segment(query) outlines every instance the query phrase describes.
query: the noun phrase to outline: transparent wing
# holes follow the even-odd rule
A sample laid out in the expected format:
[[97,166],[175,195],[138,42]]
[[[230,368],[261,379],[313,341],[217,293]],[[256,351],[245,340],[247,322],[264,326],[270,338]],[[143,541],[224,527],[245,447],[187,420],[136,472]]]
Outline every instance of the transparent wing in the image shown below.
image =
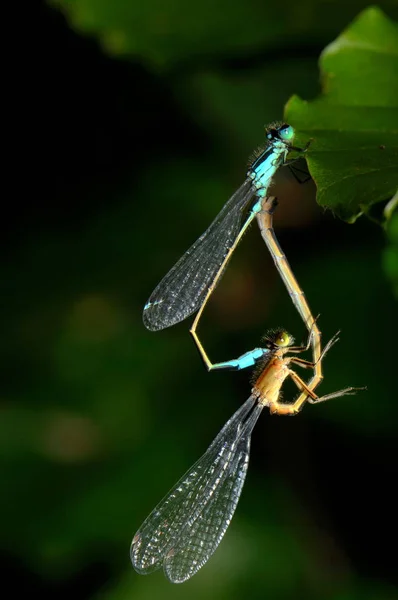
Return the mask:
[[207,502],[187,523],[165,558],[164,567],[165,574],[171,582],[182,583],[194,575],[207,561],[217,548],[231,521],[241,494],[247,471],[249,461],[251,434],[254,426],[264,406],[258,404],[251,414],[234,443],[229,450],[229,454],[220,473],[208,493],[210,497]]
[[206,231],[188,250],[155,288],[144,309],[143,316],[143,322],[148,329],[155,331],[171,326],[183,320],[193,313],[198,310],[204,299],[205,295],[230,247],[236,239],[241,227],[242,214],[255,191],[249,178],[243,184],[228,201]]
[[[214,492],[220,483],[224,481],[226,473],[237,452],[237,443],[244,429],[246,419],[256,402],[256,398],[252,395],[238,410],[224,426],[205,453],[186,473],[155,508],[142,525],[134,537],[131,547],[130,555],[134,567],[139,573],[146,574],[160,568],[167,555],[170,562],[170,551],[180,547],[182,540],[188,537],[189,523],[194,523],[214,496]],[[239,470],[236,474],[241,479],[241,474]]]

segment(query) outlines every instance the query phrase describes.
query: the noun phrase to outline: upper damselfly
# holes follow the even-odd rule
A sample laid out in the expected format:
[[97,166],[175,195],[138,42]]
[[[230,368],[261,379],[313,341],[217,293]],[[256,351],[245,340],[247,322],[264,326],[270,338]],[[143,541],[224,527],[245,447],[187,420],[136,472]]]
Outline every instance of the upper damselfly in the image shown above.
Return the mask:
[[[183,320],[198,310],[205,299],[209,289],[214,289],[213,282],[227,254],[231,254],[254,218],[261,210],[261,203],[268,193],[274,174],[280,166],[287,163],[287,155],[290,150],[305,152],[309,144],[303,149],[292,145],[295,133],[294,128],[287,124],[273,124],[266,129],[266,148],[256,153],[248,169],[246,180],[228,201],[208,228],[179,260],[161,281],[151,295],[143,310],[143,322],[148,329],[155,331],[171,326]],[[253,196],[255,200],[242,226],[243,215]]]
[[[293,347],[293,339],[285,330],[276,330],[266,335],[264,347],[246,353],[237,359],[215,364],[211,364],[201,344],[199,349],[206,357],[209,370],[216,369],[231,369],[238,370],[258,364],[259,370],[249,398],[225,425],[204,454],[185,474],[156,507],[144,522],[133,538],[130,552],[132,563],[138,573],[147,574],[163,567],[166,576],[172,583],[182,583],[194,575],[207,561],[217,548],[231,521],[241,494],[248,467],[252,431],[263,408],[267,406],[272,414],[296,415],[306,402],[315,403],[353,393],[357,390],[351,387],[320,397],[290,367],[296,365],[314,369],[314,363],[286,354],[303,352],[309,348],[311,332],[306,346]],[[279,398],[282,384],[289,376],[301,391],[298,398],[290,404],[281,402]],[[338,339],[335,335],[325,347],[319,359],[322,360],[325,354]]]

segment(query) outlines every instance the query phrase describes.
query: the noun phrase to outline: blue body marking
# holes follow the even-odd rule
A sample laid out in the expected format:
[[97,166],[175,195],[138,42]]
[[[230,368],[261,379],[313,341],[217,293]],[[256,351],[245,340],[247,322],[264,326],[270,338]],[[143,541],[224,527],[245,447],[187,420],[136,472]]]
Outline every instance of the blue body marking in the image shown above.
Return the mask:
[[238,370],[242,370],[249,367],[255,366],[256,362],[270,353],[270,350],[265,348],[256,348],[252,350],[245,353],[236,359],[214,364],[211,370],[230,369]]

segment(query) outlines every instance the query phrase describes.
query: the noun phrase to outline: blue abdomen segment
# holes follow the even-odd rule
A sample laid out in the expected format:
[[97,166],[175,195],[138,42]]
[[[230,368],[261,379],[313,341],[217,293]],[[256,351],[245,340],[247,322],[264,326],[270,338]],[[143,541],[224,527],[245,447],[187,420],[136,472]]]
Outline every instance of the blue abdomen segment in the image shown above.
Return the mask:
[[232,360],[214,364],[211,369],[223,369],[238,370],[242,370],[246,368],[255,366],[256,362],[260,359],[265,357],[270,352],[269,349],[261,348],[256,348],[248,352],[247,352],[236,359],[232,359]]

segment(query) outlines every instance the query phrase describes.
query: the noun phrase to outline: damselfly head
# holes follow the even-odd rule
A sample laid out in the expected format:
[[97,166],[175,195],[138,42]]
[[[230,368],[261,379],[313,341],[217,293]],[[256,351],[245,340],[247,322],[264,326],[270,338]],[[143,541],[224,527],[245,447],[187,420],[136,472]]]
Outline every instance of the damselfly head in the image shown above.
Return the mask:
[[292,335],[282,328],[278,328],[267,332],[263,339],[266,347],[272,350],[276,350],[282,348],[288,348],[294,344],[294,339]]
[[285,123],[279,124],[281,123],[275,123],[267,128],[266,132],[266,136],[269,141],[279,140],[285,142],[289,143],[293,140],[295,133],[293,127]]

